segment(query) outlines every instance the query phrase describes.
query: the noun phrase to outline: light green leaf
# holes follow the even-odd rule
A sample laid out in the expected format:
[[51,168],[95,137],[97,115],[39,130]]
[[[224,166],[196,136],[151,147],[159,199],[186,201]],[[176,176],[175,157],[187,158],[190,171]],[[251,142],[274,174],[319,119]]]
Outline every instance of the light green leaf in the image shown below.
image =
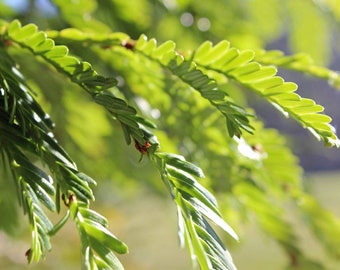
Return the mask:
[[195,60],[197,60],[204,65],[204,64],[208,64],[214,62],[218,65],[219,65],[218,61],[223,57],[226,52],[227,54],[230,44],[228,41],[222,41],[216,45],[217,46],[212,47],[212,43],[207,41],[208,42],[205,42],[196,50],[195,55]]
[[225,222],[221,216],[217,214],[205,205],[200,201],[195,198],[193,198],[188,202],[192,203],[193,207],[198,210],[204,215],[225,231],[236,240],[238,240],[238,237],[234,230]]
[[328,123],[332,121],[332,118],[326,115],[322,114],[306,114],[299,117],[303,120],[301,121],[303,121],[311,123],[315,122],[317,123],[319,122]]
[[143,51],[147,54],[151,53],[153,50],[157,48],[157,43],[155,39],[150,39],[145,45],[143,48]]
[[254,57],[254,52],[250,50],[246,50],[238,53],[237,57],[233,58],[231,61],[225,62],[222,68],[223,72],[227,72],[236,68],[251,61]]
[[75,58],[70,56],[65,56],[61,58],[56,58],[55,60],[61,68],[65,68],[68,72],[72,73],[76,71],[76,67],[81,63]]
[[118,239],[109,231],[104,227],[97,223],[91,223],[85,222],[81,224],[88,235],[95,239],[103,245],[118,253],[123,254],[128,252],[128,249],[126,245]]
[[136,43],[135,48],[138,49],[142,50],[145,46],[147,43],[147,38],[143,33],[139,38]]
[[272,96],[279,95],[285,93],[291,93],[297,90],[298,86],[294,83],[290,82],[284,82],[283,84],[273,87],[271,87],[263,90],[265,91],[261,92],[266,96]]
[[186,192],[192,196],[192,197],[196,197],[206,204],[213,211],[217,214],[219,215],[220,214],[216,206],[217,202],[213,195],[207,190],[200,185],[198,183],[194,178],[189,175],[185,173],[175,169],[175,168],[167,166],[167,170],[170,175],[170,180],[172,180],[177,188],[182,190]]
[[[13,28],[17,29],[17,32],[16,30],[14,34],[12,31],[12,35],[16,40],[21,41],[27,39],[31,36],[35,34],[37,31],[37,26],[34,24],[28,24],[22,27],[23,28],[18,29],[15,27]],[[20,23],[19,24],[20,26]]]
[[199,59],[201,64],[206,66],[207,62],[209,63],[211,59],[209,54],[209,57],[205,57],[211,52],[212,47],[212,43],[209,41],[205,41],[198,47],[194,53],[194,55],[195,59]]
[[164,159],[167,164],[184,171],[189,173],[198,177],[204,177],[204,173],[203,172],[200,168],[193,164],[185,160],[182,156],[173,154],[165,153],[157,153],[158,156]]
[[76,176],[82,180],[86,181],[88,183],[93,185],[97,185],[96,181],[89,176],[81,172],[77,173],[76,172]]
[[[59,46],[54,46],[52,49],[45,53],[45,56],[48,58],[52,58],[50,59],[64,57],[67,55],[68,55],[69,51],[67,47],[62,45],[57,45]],[[43,32],[38,32],[41,33]]]
[[38,45],[46,40],[46,34],[43,32],[40,32],[36,33],[34,35],[30,36],[31,37],[24,42],[30,47],[34,47],[38,46]]
[[14,35],[19,32],[21,28],[21,24],[19,20],[15,20],[11,22],[8,27],[8,31],[7,29],[9,35],[12,35],[10,36]]
[[186,225],[189,235],[190,233],[190,238],[192,245],[193,251],[197,259],[202,270],[208,270],[212,269],[212,265],[205,252],[201,242],[200,241],[191,218],[187,219],[186,220]]
[[172,41],[166,41],[166,42],[157,47],[156,49],[152,51],[151,55],[153,56],[151,57],[161,57],[166,54],[170,52],[170,51],[174,51],[176,46],[174,42]]
[[[253,82],[260,81],[269,77],[270,77],[274,76],[277,72],[276,68],[272,66],[268,66],[260,68],[258,70],[250,71],[250,69],[248,73],[242,73],[240,76],[239,74],[234,75],[236,71],[238,73],[239,69],[234,70],[231,75],[238,77],[239,80],[243,82]],[[252,64],[258,64],[253,62],[246,65],[247,66],[248,66]],[[243,69],[244,66],[243,66],[239,68],[242,69]]]
[[266,78],[262,80],[253,82],[252,81],[251,86],[257,89],[259,89],[259,91],[263,92],[263,90],[272,88],[276,87],[280,87],[284,82],[284,81],[281,77],[277,76],[273,76],[273,77]]
[[45,39],[45,40],[37,45],[38,46],[32,47],[32,48],[34,52],[39,54],[42,53],[47,52],[52,49],[54,48],[54,41],[50,39]]
[[85,202],[89,200],[94,200],[94,197],[92,191],[88,186],[84,185],[84,183],[76,179],[78,178],[70,178],[72,179],[68,179],[67,183],[69,186],[70,190],[71,190],[74,192],[78,199]]
[[299,115],[301,116],[303,115],[310,114],[314,115],[316,113],[323,112],[324,110],[323,106],[315,104],[316,105],[312,106],[298,107],[294,108],[294,112]]
[[243,65],[236,69],[230,72],[230,75],[237,77],[242,81],[253,80],[254,75],[255,75],[255,79],[259,80],[262,79],[262,78],[258,76],[256,72],[261,71],[261,67],[258,63],[254,62],[250,62],[249,64]]
[[86,40],[86,36],[83,32],[78,29],[74,28],[68,28],[60,31],[60,36],[64,37],[65,38],[71,38],[79,41],[83,41]]
[[[213,63],[214,66],[218,69],[222,68],[229,63],[235,59],[239,56],[239,50],[233,47],[232,47],[223,54],[223,57],[219,57],[221,58],[217,61],[213,62],[209,61],[210,62],[205,65],[210,65]],[[199,61],[196,59],[194,59],[196,62],[201,64],[201,61]],[[217,44],[216,46],[218,46]]]
[[48,194],[41,186],[37,185],[34,186],[36,187],[31,187],[35,190],[34,191],[39,199],[50,211],[54,212],[56,208],[54,202]]
[[294,108],[295,106],[299,107],[300,105],[300,103],[298,102],[302,101],[301,97],[298,94],[294,93],[280,93],[282,94],[278,94],[271,98],[274,99],[272,100],[279,101],[282,106],[283,104],[285,108]]
[[86,207],[83,207],[79,206],[78,209],[79,213],[81,214],[84,219],[87,219],[99,224],[106,228],[108,226],[108,222],[106,218],[95,211]]
[[[117,258],[107,247],[102,245],[101,241],[100,241],[95,237],[91,237],[90,240],[91,247],[105,263],[111,267],[110,270],[124,270],[124,268],[120,262]],[[98,262],[97,260],[96,258],[96,262]],[[88,270],[92,270],[92,267],[91,269]],[[103,268],[106,269],[108,268]]]

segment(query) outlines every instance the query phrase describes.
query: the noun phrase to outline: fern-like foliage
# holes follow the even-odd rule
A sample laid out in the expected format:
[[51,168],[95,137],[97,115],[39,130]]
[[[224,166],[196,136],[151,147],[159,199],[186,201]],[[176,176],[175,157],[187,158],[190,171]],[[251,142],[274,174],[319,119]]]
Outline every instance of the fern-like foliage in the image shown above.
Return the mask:
[[[131,144],[131,139],[130,135],[141,144],[145,143],[144,133],[140,128],[138,122],[148,125],[152,125],[140,117],[136,116],[136,110],[127,104],[124,100],[117,98],[109,91],[104,91],[116,85],[116,80],[113,78],[106,78],[97,74],[88,62],[81,62],[75,57],[68,55],[68,47],[61,45],[55,45],[53,40],[47,37],[45,33],[37,30],[37,28],[33,23],[22,27],[18,21],[14,21],[9,25],[7,34],[9,39],[15,42],[21,46],[30,50],[36,55],[43,57],[45,61],[53,65],[59,72],[63,73],[80,86],[93,97],[94,101],[103,106],[119,120],[126,135],[127,142]],[[117,37],[113,36],[110,42],[116,42],[122,38],[122,35],[118,34]],[[66,36],[71,34],[79,37],[79,32],[66,32]]]
[[[222,218],[217,208],[217,204],[213,196],[198,183],[193,176],[203,177],[203,174],[199,168],[186,161],[180,156],[156,152],[159,144],[156,137],[147,129],[156,127],[151,122],[137,115],[137,111],[122,99],[115,96],[109,89],[117,84],[114,79],[99,76],[88,63],[80,61],[76,58],[68,55],[67,46],[57,45],[41,31],[37,31],[37,27],[32,24],[22,27],[18,21],[14,21],[8,27],[6,38],[24,48],[28,49],[35,55],[40,56],[47,62],[80,86],[92,97],[94,101],[105,108],[111,116],[120,122],[128,145],[134,140],[136,149],[140,152],[142,157],[147,154],[158,168],[179,210],[180,238],[187,246],[194,260],[204,269],[235,269],[230,256],[217,235],[206,220],[208,218],[217,225],[236,238],[236,234]],[[93,199],[93,195],[87,184],[95,182],[90,178],[77,172],[74,164],[63,152],[62,156],[50,166],[52,172],[61,174],[58,182],[63,192],[69,199],[65,203],[70,209],[71,215],[75,222],[81,238],[83,247],[83,263],[86,269],[90,269],[94,267],[114,269],[123,269],[111,250],[121,253],[127,252],[127,247],[106,230],[106,222],[104,218],[88,209],[89,201]],[[217,106],[216,100],[223,102],[225,96],[223,92],[216,90],[214,84],[212,89],[206,91],[206,96]],[[193,77],[195,73],[183,80],[191,83],[195,81]],[[245,116],[238,112],[243,122],[247,123]],[[182,73],[187,73],[189,68],[186,64]],[[240,123],[234,122],[235,127]],[[236,133],[234,127],[232,135]],[[228,107],[231,103],[226,103]],[[205,80],[204,85],[208,82]]]
[[223,244],[207,221],[207,218],[232,236],[233,238],[238,239],[237,235],[227,223],[223,220],[220,212],[217,207],[217,202],[213,195],[199,184],[194,177],[204,177],[203,173],[200,168],[188,162],[182,156],[159,152],[152,158],[157,165],[163,180],[168,187],[173,198],[177,205],[178,211],[179,239],[182,245],[186,245],[194,262],[199,264],[202,269],[236,269],[228,252],[225,248]]
[[[312,61],[307,55],[299,55],[288,57],[282,57],[282,52],[276,51],[269,53],[259,53],[258,62],[254,61],[255,54],[252,50],[241,51],[230,46],[229,41],[224,41],[214,46],[209,42],[203,43],[194,53],[191,60],[187,60],[175,50],[176,45],[172,40],[158,46],[155,39],[148,40],[143,34],[134,45],[134,42],[128,43],[128,36],[121,36],[121,42],[128,48],[140,52],[147,57],[156,61],[169,70],[183,81],[201,93],[202,97],[210,101],[226,118],[229,136],[238,136],[242,135],[242,129],[252,133],[252,128],[247,117],[252,116],[246,110],[233,102],[224,91],[219,90],[218,84],[204,73],[204,69],[216,71],[254,91],[270,102],[285,115],[295,118],[302,126],[310,130],[318,139],[322,140],[328,145],[339,145],[334,129],[330,124],[331,120],[329,116],[320,113],[325,109],[310,99],[302,98],[296,93],[297,85],[291,82],[285,82],[283,78],[276,75],[277,70],[273,65],[285,67],[305,72],[321,78],[325,78],[335,85],[338,79],[337,73],[322,67],[312,65]],[[51,33],[52,36],[57,36],[60,40],[67,39],[79,42],[102,43],[101,36],[88,34],[72,29],[68,29],[57,33]],[[111,42],[109,37],[110,46],[114,46],[118,42]]]
[[85,62],[81,62],[75,57],[68,55],[68,48],[65,46],[56,46],[53,40],[47,37],[45,33],[41,31],[38,31],[37,26],[33,24],[29,24],[23,27],[22,28],[20,22],[16,20],[11,23],[8,27],[7,34],[7,38],[15,42],[21,46],[30,50],[36,55],[43,57],[45,61],[51,64],[60,72],[65,74],[91,94],[95,94],[95,92],[109,88],[115,85],[116,83],[115,79],[111,78],[105,78],[99,75],[94,71],[89,63]]
[[339,146],[339,142],[334,132],[334,128],[330,125],[331,119],[329,116],[319,113],[323,111],[323,106],[316,104],[312,99],[302,98],[296,93],[297,87],[296,83],[285,82],[284,79],[276,75],[277,69],[273,66],[264,66],[252,60],[255,54],[252,50],[241,51],[230,46],[230,42],[223,41],[213,46],[211,42],[204,42],[194,53],[193,58],[196,63],[204,68],[213,70],[220,73],[242,85],[258,94],[273,104],[278,109],[287,116],[290,116],[297,120],[301,125],[311,131],[318,139],[323,140],[326,145],[335,146]]
[[31,247],[27,253],[28,261],[39,261],[41,257],[44,257],[47,251],[51,249],[50,239],[48,233],[53,227],[51,222],[43,211],[42,204],[52,211],[56,209],[53,201],[50,196],[55,194],[55,190],[52,184],[52,179],[37,167],[32,164],[25,155],[19,149],[13,146],[6,149],[9,159],[12,164],[12,170],[14,178],[17,179],[18,192],[20,193],[21,201],[24,211],[28,215],[32,237]]
[[[192,57],[193,61],[187,60],[175,50],[175,44],[172,40],[158,46],[154,38],[148,41],[145,36],[141,36],[133,47],[133,49],[142,53],[148,57],[157,61],[162,65],[170,70],[173,74],[192,87],[200,92],[202,96],[210,101],[222,114],[226,116],[228,131],[230,136],[238,136],[242,135],[241,128],[252,133],[252,129],[247,118],[250,115],[242,108],[226,98],[227,94],[225,92],[218,90],[218,85],[200,70],[197,65],[205,69],[216,71],[254,91],[270,102],[278,109],[287,116],[293,117],[304,127],[310,130],[319,140],[323,140],[326,145],[332,146],[334,145],[339,146],[339,142],[333,128],[330,124],[331,120],[329,116],[320,113],[324,108],[310,99],[302,98],[296,93],[297,85],[291,82],[286,82],[280,76],[276,76],[277,70],[274,66],[264,66],[253,60],[255,54],[252,50],[240,51],[235,48],[231,48],[229,42],[223,41],[213,47],[211,42],[205,42],[195,51]],[[335,77],[328,71],[327,76]],[[320,67],[319,74],[322,71]]]
[[1,105],[0,132],[0,142],[3,162],[7,162],[15,179],[18,193],[18,197],[23,207],[24,212],[28,214],[32,236],[32,246],[28,256],[29,261],[36,260],[36,261],[50,249],[50,242],[47,233],[53,226],[42,210],[42,203],[51,211],[55,210],[55,206],[53,201],[50,196],[55,194],[52,178],[34,165],[31,162],[23,151],[28,151],[37,155],[40,150],[34,142],[43,143],[44,141],[43,137],[47,137],[51,140],[54,140],[48,134],[48,127],[51,127],[52,123],[49,118],[28,92],[28,88],[24,83],[21,75],[15,66],[12,60],[1,46],[0,51],[2,60],[0,66],[0,84],[1,90],[0,99]]
[[71,196],[69,198],[68,204],[70,208],[70,214],[75,222],[80,235],[82,246],[82,256],[85,268],[88,269],[124,269],[123,267],[112,251],[122,254],[127,253],[128,249],[126,245],[118,239],[107,229],[108,225],[106,218],[94,211],[88,208],[88,205],[77,201],[75,197]]
[[[84,265],[90,269],[96,264],[101,268],[106,259],[112,269],[119,269],[120,265],[113,253],[108,252],[112,250],[122,253],[127,251],[124,244],[113,245],[111,240],[115,238],[106,231],[105,225],[94,218],[101,216],[90,210],[84,210],[94,198],[90,185],[96,183],[93,179],[78,171],[77,167],[70,157],[60,146],[51,132],[53,125],[51,120],[32,96],[32,92],[12,60],[8,55],[2,43],[0,54],[3,60],[0,65],[1,83],[1,120],[0,125],[1,133],[0,138],[3,161],[7,160],[11,169],[24,210],[28,214],[32,236],[32,244],[27,254],[29,262],[40,260],[51,247],[49,237],[63,224],[58,224],[54,227],[42,209],[41,204],[45,205],[51,211],[59,211],[61,195],[65,197],[76,198],[67,204],[72,206],[72,216],[75,220],[83,239],[99,236],[95,242],[89,242],[83,241],[85,249],[89,250],[84,257]],[[19,27],[11,34],[16,33],[16,40],[27,40],[26,47],[35,43],[35,53],[47,51],[55,46],[40,32],[35,36],[37,28],[33,25],[22,29],[16,20],[12,25]],[[77,63],[76,58],[67,58],[61,60],[57,57],[60,60],[56,66],[62,72],[70,75],[77,68],[71,65]],[[111,85],[111,81],[95,75],[92,70],[85,69],[92,74],[100,88],[106,85],[104,81]],[[41,160],[42,163],[47,165],[50,176],[34,164],[31,155]],[[61,56],[65,56],[64,47],[59,47],[49,54],[50,59],[54,59],[57,50]],[[84,90],[93,90],[90,82],[82,80]],[[32,35],[34,40],[43,37],[41,44],[28,38]],[[80,215],[74,211],[81,207]],[[83,72],[86,77],[90,73]],[[52,201],[55,196],[56,204]],[[72,68],[66,64],[70,64]]]
[[[285,56],[278,52],[264,52],[243,51],[230,47],[229,42],[223,41],[214,46],[209,42],[204,43],[186,57],[176,50],[176,44],[170,40],[158,46],[155,39],[148,40],[143,34],[136,42],[123,33],[109,33],[108,27],[90,16],[87,22],[82,13],[93,13],[96,7],[95,1],[87,0],[78,5],[78,9],[68,10],[68,1],[55,1],[68,23],[81,29],[94,27],[101,29],[102,33],[70,28],[59,31],[40,32],[35,24],[22,25],[16,20],[8,24],[2,22],[0,30],[0,148],[2,161],[10,167],[17,188],[19,200],[28,216],[32,234],[31,248],[27,253],[29,262],[40,260],[51,248],[50,237],[63,226],[70,216],[74,222],[80,235],[82,250],[82,262],[85,269],[124,269],[114,253],[127,253],[128,247],[108,230],[108,223],[105,217],[90,209],[90,202],[95,199],[90,185],[97,184],[93,179],[79,171],[75,163],[59,144],[52,133],[54,124],[33,97],[33,93],[10,56],[9,46],[27,50],[84,90],[95,104],[104,108],[108,116],[120,124],[127,144],[134,143],[142,158],[147,157],[156,167],[177,208],[180,245],[186,246],[194,264],[199,266],[202,270],[215,269],[227,270],[236,269],[230,254],[213,228],[212,223],[237,240],[237,234],[223,219],[215,198],[209,190],[228,200],[235,200],[240,207],[254,214],[261,228],[281,244],[290,257],[292,265],[305,259],[297,243],[296,234],[284,217],[285,211],[281,203],[273,203],[285,195],[292,197],[305,215],[311,219],[312,227],[325,238],[329,247],[334,248],[338,243],[315,218],[318,214],[335,226],[338,222],[333,216],[325,214],[320,206],[300,190],[299,169],[296,161],[278,133],[265,129],[252,119],[253,114],[229,97],[228,87],[239,86],[252,90],[288,116],[292,117],[326,144],[339,146],[339,142],[330,123],[330,117],[322,114],[323,108],[310,99],[302,98],[296,94],[297,85],[277,76],[276,66],[293,69],[338,82],[339,78],[337,74],[327,69],[315,66],[304,56]],[[172,99],[176,101],[173,89],[177,87],[182,102],[187,102],[187,106],[196,106],[186,119],[173,124],[174,128],[182,129],[190,121],[202,121],[197,125],[202,127],[201,136],[195,137],[191,133],[168,137],[186,150],[191,159],[198,159],[207,153],[208,188],[203,187],[197,179],[204,177],[203,170],[180,155],[159,151],[160,144],[155,134],[156,125],[144,117],[121,90],[115,78],[100,76],[90,64],[70,55],[69,50],[74,45],[87,49],[104,59],[104,50],[112,56],[106,62],[115,61],[114,57],[119,54],[127,63],[127,68],[135,68],[134,62],[142,63],[139,69],[144,69],[143,63],[151,75],[156,70],[165,76],[163,91]],[[43,206],[52,211],[60,211],[62,199],[68,210],[66,216],[54,226],[44,212]],[[229,139],[221,128],[221,120],[226,123]],[[229,165],[224,168],[215,167],[213,160]],[[190,149],[185,143],[197,145],[196,149]],[[34,160],[41,162],[45,167],[38,166]],[[202,102],[198,105],[194,102],[196,97]],[[179,109],[175,113],[188,113]],[[180,87],[170,81],[176,81]],[[291,168],[288,173],[285,166]]]
[[146,56],[157,61],[166,68],[170,70],[174,76],[176,76],[186,83],[194,89],[200,92],[203,98],[207,99],[214,106],[226,117],[228,132],[231,137],[235,136],[240,137],[243,130],[252,133],[252,128],[249,123],[249,118],[250,114],[246,112],[246,110],[232,101],[224,91],[220,90],[216,82],[210,78],[197,68],[196,62],[184,60],[184,57],[175,50],[175,43],[171,41],[166,42],[158,46],[156,40],[154,39],[147,40],[146,36],[142,35],[138,40],[133,49],[140,52]]
[[339,89],[340,85],[340,76],[338,72],[329,69],[321,66],[316,65],[310,55],[304,53],[300,53],[292,55],[286,55],[281,51],[276,50],[268,51],[262,50],[256,52],[254,60],[263,65],[271,65],[305,73],[313,76],[319,78],[327,80],[330,85],[338,89]]

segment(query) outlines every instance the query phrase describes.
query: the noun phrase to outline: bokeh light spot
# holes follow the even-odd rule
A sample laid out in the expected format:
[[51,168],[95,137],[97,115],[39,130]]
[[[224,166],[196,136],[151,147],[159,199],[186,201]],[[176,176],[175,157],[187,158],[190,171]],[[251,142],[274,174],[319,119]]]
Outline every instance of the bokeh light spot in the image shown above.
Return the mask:
[[211,25],[210,20],[207,18],[203,18],[205,17],[201,18],[197,21],[197,26],[200,31],[208,31],[210,29]]
[[188,27],[190,27],[194,22],[194,18],[192,14],[188,12],[181,14],[180,20],[183,26]]

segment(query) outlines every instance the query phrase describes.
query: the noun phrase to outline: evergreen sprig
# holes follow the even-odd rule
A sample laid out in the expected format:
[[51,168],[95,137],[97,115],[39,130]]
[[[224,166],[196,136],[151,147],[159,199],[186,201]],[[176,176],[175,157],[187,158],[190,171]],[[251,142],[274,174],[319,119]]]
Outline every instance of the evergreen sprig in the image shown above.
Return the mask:
[[77,201],[76,197],[71,195],[68,199],[67,203],[69,207],[71,216],[77,226],[81,241],[82,247],[82,258],[85,269],[118,269],[116,270],[124,269],[122,265],[113,252],[114,251],[121,254],[124,254],[128,252],[127,246],[112,234],[108,229],[108,222],[105,217],[90,209],[86,204]]
[[273,65],[277,67],[288,69],[305,73],[321,79],[327,80],[330,85],[338,89],[340,88],[340,76],[339,72],[330,69],[322,66],[316,65],[313,60],[311,56],[305,53],[301,53],[290,55],[285,55],[282,51],[276,50],[266,51],[264,50],[256,51],[254,60],[261,64],[266,65]]
[[[28,214],[32,236],[32,242],[31,247],[27,253],[28,261],[39,261],[51,247],[50,236],[64,224],[66,220],[53,226],[41,207],[41,203],[45,205],[49,211],[59,211],[61,198],[73,198],[66,205],[72,205],[72,215],[80,232],[83,246],[91,248],[82,259],[86,269],[93,269],[94,265],[102,269],[105,261],[113,269],[122,269],[119,262],[111,251],[122,253],[126,252],[125,245],[108,233],[105,223],[97,222],[97,218],[101,216],[88,208],[90,203],[94,198],[90,184],[96,183],[93,179],[78,170],[76,165],[55,139],[51,130],[54,124],[49,117],[35,100],[32,95],[32,91],[26,83],[24,78],[16,67],[15,62],[10,58],[2,44],[0,48],[1,57],[0,72],[1,96],[0,141],[3,160],[8,162],[15,180],[20,200],[24,208],[24,212]],[[49,52],[47,61],[54,64],[58,71],[70,75],[80,64],[74,69],[74,63],[78,64],[76,58],[66,56],[64,47],[54,47],[53,43],[40,32],[36,32],[36,26],[30,25],[22,28],[16,20],[12,25],[11,32],[17,40],[26,41],[23,45],[38,54]],[[82,78],[76,78],[86,91],[95,89],[91,86],[94,80],[99,88],[111,85],[111,81],[99,76],[88,66],[82,74],[86,76],[91,75],[91,82]],[[49,174],[35,165],[32,155],[48,167]],[[57,51],[60,55],[59,59],[53,62]],[[91,239],[96,237],[96,241],[85,242],[85,239]],[[116,240],[121,245],[113,245],[112,239]],[[54,196],[56,204],[52,201]],[[33,34],[33,40],[29,39]],[[13,29],[17,27],[17,32]]]
[[[241,51],[236,48],[231,48],[229,42],[223,41],[214,46],[207,41],[186,58],[177,51],[175,42],[169,40],[159,46],[154,38],[149,40],[143,35],[135,42],[123,33],[109,33],[104,25],[93,19],[86,23],[104,30],[100,34],[72,28],[59,31],[40,32],[35,24],[22,25],[16,20],[0,27],[0,56],[0,146],[2,161],[8,163],[16,183],[19,199],[29,218],[32,235],[32,245],[27,254],[30,262],[42,258],[51,247],[49,238],[61,228],[69,217],[73,219],[80,236],[82,247],[82,262],[85,269],[124,269],[114,254],[128,252],[127,246],[109,231],[106,218],[89,208],[94,198],[91,186],[97,184],[94,180],[78,170],[75,163],[52,135],[53,123],[33,97],[33,93],[8,53],[6,46],[17,46],[19,50],[26,49],[86,91],[95,103],[106,109],[108,115],[120,123],[127,144],[134,143],[142,158],[147,156],[158,169],[162,179],[177,207],[180,244],[186,246],[194,263],[204,270],[213,269],[230,270],[236,268],[228,251],[210,224],[214,224],[237,240],[237,234],[223,219],[215,198],[210,191],[199,183],[197,179],[204,177],[202,170],[179,155],[159,151],[160,146],[157,138],[151,130],[157,126],[142,116],[121,92],[119,97],[113,89],[119,91],[116,78],[100,76],[89,63],[69,54],[69,47],[55,43],[87,47],[96,52],[104,49],[114,54],[117,47],[133,57],[152,62],[173,79],[198,92],[208,104],[224,116],[231,139],[219,131],[215,147],[216,155],[224,162],[228,158],[234,174],[242,173],[229,182],[217,183],[220,179],[212,180],[210,189],[215,192],[232,196],[247,209],[255,214],[261,227],[284,247],[291,258],[292,264],[304,259],[296,240],[296,235],[282,216],[283,207],[272,204],[268,191],[275,191],[274,197],[289,194],[298,202],[303,199],[302,212],[311,219],[313,228],[327,238],[325,242],[332,248],[338,244],[325,229],[324,225],[314,218],[319,215],[337,226],[338,220],[323,212],[321,207],[303,193],[299,193],[298,168],[297,163],[282,141],[269,145],[272,140],[280,136],[253,124],[252,114],[233,100],[210,75],[212,71],[222,75],[228,83],[232,82],[252,90],[273,104],[286,115],[294,118],[330,146],[340,145],[327,115],[320,114],[324,108],[310,99],[302,98],[295,93],[297,86],[276,75],[277,69],[273,65],[303,71],[318,77],[332,79],[335,75],[330,71],[312,66],[304,57],[288,56],[272,53],[259,54],[257,59],[253,51]],[[77,10],[68,12],[68,1],[55,1],[74,27],[83,24],[77,19],[84,12],[93,12],[93,1],[87,1]],[[62,199],[68,208],[66,216],[54,226],[46,217],[42,205],[51,211],[60,211]],[[215,132],[208,128],[201,132],[208,142],[199,149],[202,153],[214,144],[209,136]],[[282,170],[282,166],[288,166],[294,171],[293,176]],[[47,167],[41,168],[34,161],[38,160]],[[227,177],[223,172],[211,172],[220,176]],[[263,144],[264,149],[257,149],[256,143]],[[196,141],[197,145],[201,145],[203,141]],[[250,154],[260,158],[252,158]]]
[[216,71],[237,82],[258,94],[271,103],[285,115],[292,117],[304,127],[311,131],[319,140],[323,140],[326,145],[333,146],[339,146],[339,141],[335,133],[335,129],[330,124],[331,118],[324,114],[320,114],[323,110],[323,106],[316,104],[312,99],[302,98],[296,93],[297,85],[291,82],[285,82],[284,79],[277,75],[277,69],[273,66],[263,66],[253,60],[255,53],[250,50],[241,51],[234,47],[230,47],[230,43],[226,41],[222,41],[214,46],[209,42],[205,42],[194,52],[193,59],[199,66]]
[[[68,47],[61,45],[57,45],[33,24],[22,26],[17,20],[9,24],[5,37],[23,48],[29,49],[34,55],[39,56],[84,89],[93,99],[97,103],[105,108],[111,116],[120,122],[128,145],[134,140],[136,149],[141,153],[141,157],[148,155],[155,163],[159,169],[163,180],[169,188],[175,202],[181,211],[179,215],[179,228],[185,228],[185,232],[180,234],[181,240],[185,239],[186,246],[194,256],[192,260],[197,260],[202,269],[207,270],[214,266],[219,267],[218,269],[235,269],[230,256],[217,235],[204,218],[207,217],[235,238],[237,238],[236,234],[222,218],[213,195],[203,188],[190,174],[200,177],[204,176],[199,168],[186,161],[180,156],[156,152],[159,144],[156,137],[146,128],[155,128],[154,124],[138,115],[136,110],[124,100],[115,96],[109,89],[117,84],[115,79],[102,77],[95,72],[89,63],[80,61],[75,57],[68,55]],[[122,269],[121,265],[114,255],[111,250],[121,253],[127,252],[127,247],[108,231],[105,219],[98,214],[88,209],[89,201],[94,199],[92,192],[88,185],[96,183],[91,178],[78,172],[75,165],[61,148],[55,149],[58,145],[56,141],[47,141],[52,150],[61,150],[56,152],[44,153],[43,160],[48,159],[51,172],[55,176],[64,195],[65,204],[70,207],[71,216],[76,224],[82,241],[83,251],[83,264],[86,269],[93,269],[93,267],[115,269]],[[210,94],[209,100],[223,99],[225,94],[216,90],[217,96]],[[189,77],[184,80],[192,83],[194,79]],[[55,225],[59,228],[62,224]]]
[[168,41],[162,44],[158,45],[155,39],[148,40],[146,36],[142,35],[133,47],[134,50],[141,53],[147,57],[159,62],[164,67],[171,71],[174,76],[176,76],[191,87],[199,92],[203,98],[207,99],[211,104],[225,116],[229,135],[232,136],[240,137],[242,133],[242,130],[252,133],[253,129],[249,123],[249,117],[252,115],[239,105],[235,104],[231,98],[224,91],[220,90],[218,84],[207,76],[199,69],[194,61],[187,60],[179,53],[175,50],[176,44],[172,41]]
[[177,203],[178,215],[179,236],[181,245],[187,247],[195,266],[198,263],[202,269],[225,269],[232,270],[236,268],[229,253],[213,229],[208,223],[207,218],[238,241],[238,237],[232,228],[224,221],[220,212],[217,206],[217,202],[213,195],[196,181],[195,177],[203,177],[204,175],[200,168],[188,162],[181,156],[167,153],[157,152],[152,158],[161,173],[162,179],[168,187],[173,199]]

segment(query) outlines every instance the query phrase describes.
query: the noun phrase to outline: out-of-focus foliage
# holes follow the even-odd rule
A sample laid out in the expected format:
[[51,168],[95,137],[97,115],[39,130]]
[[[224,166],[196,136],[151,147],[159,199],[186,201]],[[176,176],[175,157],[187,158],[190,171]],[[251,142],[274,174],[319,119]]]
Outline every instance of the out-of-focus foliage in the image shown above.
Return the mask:
[[[77,227],[82,245],[82,263],[86,269],[124,269],[114,253],[127,253],[127,246],[109,231],[106,218],[90,208],[94,197],[92,186],[103,181],[112,181],[112,194],[145,186],[163,195],[169,193],[177,207],[180,244],[187,247],[193,263],[203,269],[236,269],[229,251],[222,242],[231,244],[233,240],[218,236],[212,227],[211,222],[234,238],[238,238],[231,226],[237,231],[247,219],[254,219],[265,234],[276,240],[287,255],[290,269],[322,269],[322,263],[308,257],[300,245],[296,230],[287,217],[287,204],[292,204],[304,216],[303,220],[334,260],[339,258],[340,232],[339,220],[331,213],[326,211],[304,188],[301,168],[283,136],[276,130],[266,128],[248,103],[248,92],[253,93],[308,130],[327,146],[340,146],[329,116],[322,113],[324,108],[309,98],[304,98],[296,93],[298,86],[276,74],[283,68],[327,80],[335,88],[339,86],[340,76],[326,66],[332,53],[331,37],[339,18],[339,10],[333,1],[256,0],[252,1],[132,0],[83,0],[77,1],[55,0],[49,1],[23,1],[20,6],[10,1],[0,1],[0,124],[1,180],[0,214],[10,218],[0,220],[0,227],[9,233],[15,233],[16,214],[15,194],[28,217],[32,236],[32,247],[26,254],[30,262],[40,260],[51,248],[50,239],[70,217]],[[266,50],[267,45],[279,39],[287,40],[293,55],[279,50]],[[64,206],[67,214],[54,226],[44,211],[59,212]]]

